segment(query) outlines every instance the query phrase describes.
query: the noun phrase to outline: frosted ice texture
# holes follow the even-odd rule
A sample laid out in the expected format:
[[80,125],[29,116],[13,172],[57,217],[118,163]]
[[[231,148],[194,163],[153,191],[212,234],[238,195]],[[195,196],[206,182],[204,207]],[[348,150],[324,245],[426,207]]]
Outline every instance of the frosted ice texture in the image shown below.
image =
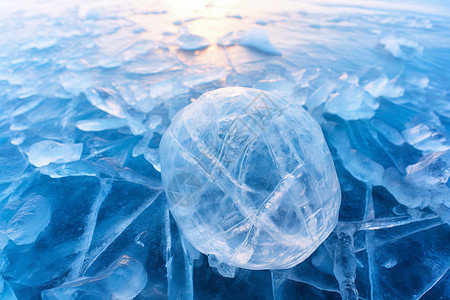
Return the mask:
[[235,266],[250,269],[285,269],[296,265],[308,257],[325,239],[336,226],[341,197],[339,185],[331,156],[318,124],[299,104],[271,93],[249,88],[229,87],[206,93],[176,115],[161,141],[160,150],[163,183],[172,213],[186,238],[200,252],[213,255],[221,262]]
[[7,234],[10,240],[14,241],[18,245],[28,244],[33,243],[49,223],[51,218],[51,207],[47,199],[38,195],[33,195],[26,198],[24,203],[8,223],[7,230]]

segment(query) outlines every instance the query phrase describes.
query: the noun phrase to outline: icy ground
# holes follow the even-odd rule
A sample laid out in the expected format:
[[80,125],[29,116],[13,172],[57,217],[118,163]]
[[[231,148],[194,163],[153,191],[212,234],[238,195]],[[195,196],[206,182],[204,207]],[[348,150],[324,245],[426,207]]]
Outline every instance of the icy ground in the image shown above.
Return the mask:
[[[9,299],[323,299],[395,299],[449,299],[450,295],[450,33],[450,9],[446,1],[345,1],[337,2],[255,1],[107,1],[20,1],[4,0],[0,2],[0,250],[0,299]],[[160,179],[159,142],[175,113],[205,92],[227,86],[253,87],[297,98],[321,126],[333,156],[342,192],[342,202],[337,230],[304,262],[288,270],[262,271],[236,270],[198,252],[181,236],[167,206]]]

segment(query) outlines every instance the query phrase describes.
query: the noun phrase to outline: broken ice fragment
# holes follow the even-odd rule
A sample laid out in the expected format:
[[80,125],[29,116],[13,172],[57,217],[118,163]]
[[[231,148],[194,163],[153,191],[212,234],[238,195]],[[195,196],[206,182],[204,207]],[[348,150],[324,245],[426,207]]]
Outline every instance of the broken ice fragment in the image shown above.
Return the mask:
[[433,153],[424,157],[417,163],[413,165],[409,165],[406,169],[407,173],[407,176],[411,177],[413,176],[415,182],[426,185],[445,184],[448,182],[450,175],[450,150],[443,152],[439,152]]
[[361,181],[375,185],[380,184],[383,176],[384,169],[381,165],[355,149],[349,149],[347,150],[339,151],[339,156],[347,170],[356,178]]
[[99,109],[108,113],[113,116],[120,118],[126,118],[127,115],[124,109],[115,92],[110,90],[104,89],[90,89],[86,91],[86,95],[88,100],[91,104]]
[[77,95],[85,90],[90,87],[92,83],[92,80],[88,74],[79,72],[77,73],[68,71],[63,73],[59,76],[59,81],[62,87],[69,92],[73,93],[73,94]]
[[450,143],[442,133],[433,128],[431,128],[427,125],[422,123],[411,127],[407,126],[407,128],[401,132],[403,136],[407,142],[416,148],[423,151],[444,151],[450,149]]
[[124,255],[111,264],[107,269],[92,277],[83,277],[74,281],[66,283],[64,285],[48,290],[43,291],[41,295],[43,300],[87,299],[108,300],[112,299],[123,300],[130,300],[137,296],[143,289],[147,283],[147,274],[142,264],[135,259],[126,255]]
[[283,54],[270,42],[266,32],[262,29],[258,28],[252,28],[246,31],[239,43],[240,45],[252,48],[268,54],[281,56]]
[[383,136],[393,144],[398,146],[402,145],[405,141],[403,137],[396,129],[392,127],[380,120],[376,119],[371,119],[371,124],[378,132],[380,134]]
[[0,300],[17,300],[17,298],[9,283],[6,281],[0,276]]
[[215,255],[208,255],[208,262],[210,266],[211,267],[216,268],[219,273],[220,274],[225,277],[230,278],[234,278],[236,273],[236,267],[225,264],[218,261]]
[[352,176],[359,180],[368,184],[375,185],[381,184],[384,172],[384,167],[356,149],[353,149],[347,136],[342,130],[336,129],[331,137],[331,143],[337,150],[337,155],[346,169],[350,172]]
[[319,87],[310,95],[306,101],[305,106],[307,107],[308,111],[310,111],[319,106],[327,100],[332,91],[336,88],[336,84],[334,81],[328,80],[324,80],[320,87]]
[[190,90],[182,84],[183,83],[176,77],[171,77],[171,78],[163,81],[157,82],[151,85],[149,89],[150,95],[153,98],[158,98],[169,99],[181,94],[186,93]]
[[381,76],[373,81],[368,83],[365,87],[365,89],[372,97],[376,98],[382,96],[384,97],[395,98],[402,96],[404,93],[404,89],[400,87],[395,85],[395,80],[391,80],[383,73]]
[[184,34],[179,37],[178,36],[177,42],[179,46],[181,49],[190,51],[199,50],[206,48],[210,45],[209,41],[206,38],[196,35],[191,34],[187,33],[189,34]]
[[355,283],[357,260],[355,255],[354,240],[353,235],[355,230],[353,226],[338,225],[337,233],[338,237],[338,241],[335,250],[335,258],[333,271],[339,283],[340,290],[342,299],[347,300],[355,300],[359,299]]
[[147,54],[150,50],[152,50],[156,48],[156,46],[154,42],[149,40],[139,40],[139,41],[135,43],[124,51],[122,54],[125,60],[129,60],[134,58],[139,55],[143,55]]
[[[450,199],[448,196],[450,193],[450,188],[448,185],[450,174],[450,150],[446,150],[448,151],[432,153],[423,157],[419,162],[406,168],[407,173],[406,176],[401,176],[396,170],[391,168],[386,171],[384,178],[384,186],[388,189],[390,193],[394,195],[397,201],[409,207],[424,207],[429,205],[432,208],[438,208],[442,205],[450,208]],[[439,209],[436,213],[440,214]],[[440,212],[445,213],[445,211]]]
[[337,92],[331,95],[329,100],[326,102],[325,107],[328,112],[338,115],[347,120],[370,119],[375,113],[374,109],[378,108],[378,103],[359,86],[347,83]]
[[82,120],[78,121],[75,125],[78,129],[85,131],[101,131],[105,130],[116,129],[126,126],[127,124],[124,120],[120,119],[108,119],[104,118],[106,119],[94,119]]
[[240,31],[233,31],[226,34],[217,40],[217,45],[225,47],[228,47],[234,45],[240,41],[238,40],[241,40],[244,34],[244,31],[238,30]]
[[46,228],[50,221],[51,217],[51,206],[47,199],[38,195],[33,195],[28,197],[24,203],[8,223],[7,228],[7,234],[9,238],[18,245],[29,244],[34,242],[42,231]]
[[393,56],[397,58],[401,58],[406,59],[410,58],[419,52],[423,52],[423,47],[416,42],[402,37],[398,37],[390,35],[380,39],[380,44],[384,46],[385,49]]
[[75,161],[80,159],[83,148],[83,144],[79,143],[59,143],[55,141],[49,140],[44,140],[31,145],[26,154],[28,157],[29,162],[33,165],[37,167],[41,167],[47,165],[51,163],[62,163]]

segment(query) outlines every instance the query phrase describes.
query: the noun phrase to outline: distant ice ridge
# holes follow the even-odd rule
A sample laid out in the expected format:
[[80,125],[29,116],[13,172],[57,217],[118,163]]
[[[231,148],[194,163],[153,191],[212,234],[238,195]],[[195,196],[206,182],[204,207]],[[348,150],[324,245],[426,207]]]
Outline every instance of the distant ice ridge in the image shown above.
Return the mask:
[[340,190],[331,157],[319,126],[303,108],[293,101],[262,90],[234,87],[209,91],[177,114],[162,139],[160,148],[162,179],[172,214],[189,242],[198,250],[223,263],[248,269],[284,269],[292,267],[304,260],[319,246],[336,226],[340,202]]

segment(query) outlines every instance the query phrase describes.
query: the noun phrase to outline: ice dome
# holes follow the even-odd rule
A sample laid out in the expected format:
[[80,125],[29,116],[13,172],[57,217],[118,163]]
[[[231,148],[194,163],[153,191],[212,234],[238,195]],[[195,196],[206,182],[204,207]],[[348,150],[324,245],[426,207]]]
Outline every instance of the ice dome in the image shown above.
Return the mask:
[[185,237],[196,249],[205,254],[214,255],[221,263],[248,269],[284,269],[292,267],[309,257],[334,229],[338,221],[341,193],[333,161],[319,125],[300,105],[291,99],[256,89],[237,87],[227,87],[208,92],[176,114],[161,141],[160,148],[162,179],[171,212]]

